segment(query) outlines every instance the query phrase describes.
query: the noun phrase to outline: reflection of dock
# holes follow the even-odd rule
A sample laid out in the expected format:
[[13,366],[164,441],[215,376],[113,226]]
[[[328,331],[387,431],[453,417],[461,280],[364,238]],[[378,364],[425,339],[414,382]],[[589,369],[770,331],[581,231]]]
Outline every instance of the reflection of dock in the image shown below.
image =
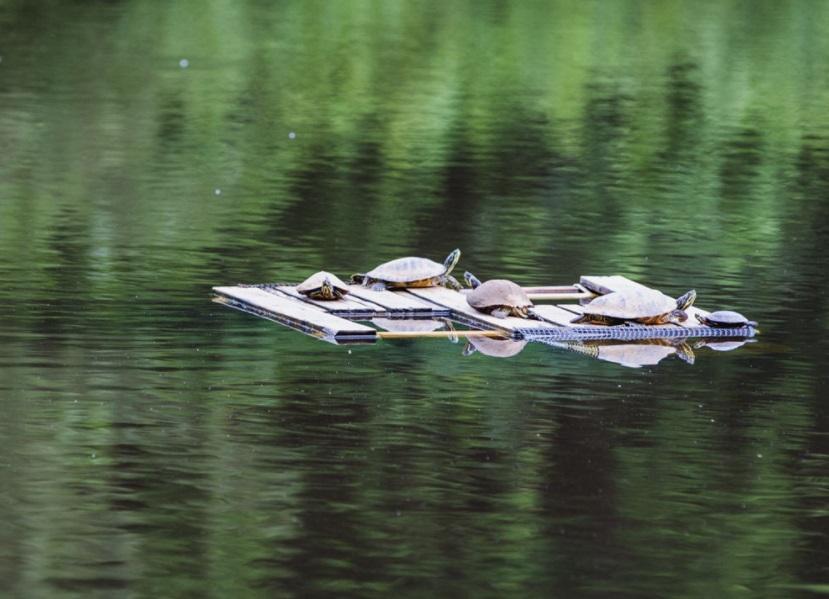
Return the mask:
[[[464,293],[441,287],[420,288],[395,291],[377,291],[358,285],[351,285],[345,298],[334,301],[315,301],[297,293],[293,285],[245,285],[214,288],[219,302],[285,325],[310,335],[336,343],[373,342],[382,336],[375,327],[360,323],[378,319],[387,319],[384,329],[388,330],[388,320],[420,319],[434,321],[453,321],[474,329],[500,332],[504,337],[554,342],[601,340],[627,341],[653,339],[681,339],[693,337],[744,338],[754,336],[755,330],[748,326],[729,328],[701,326],[695,316],[709,313],[694,306],[688,309],[689,318],[684,324],[607,326],[582,324],[574,325],[571,321],[585,311],[579,302],[606,293],[643,288],[640,284],[620,276],[582,276],[577,286],[527,288],[536,302],[535,311],[543,320],[528,320],[514,317],[498,318],[479,312],[468,305]],[[558,302],[565,298],[572,298],[569,303],[541,304],[547,297]],[[424,328],[411,326],[412,334]]]

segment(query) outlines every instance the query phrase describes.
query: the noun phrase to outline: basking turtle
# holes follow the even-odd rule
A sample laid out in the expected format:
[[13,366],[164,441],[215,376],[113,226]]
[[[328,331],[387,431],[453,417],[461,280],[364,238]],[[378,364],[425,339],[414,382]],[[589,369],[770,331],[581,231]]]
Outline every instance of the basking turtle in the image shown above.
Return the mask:
[[356,274],[352,276],[352,283],[364,285],[376,290],[445,286],[457,290],[461,290],[461,285],[450,274],[460,258],[461,253],[459,249],[455,249],[448,255],[443,264],[421,257],[406,257],[393,260],[380,265],[365,274]]
[[685,322],[688,316],[685,310],[692,305],[696,297],[696,290],[691,290],[678,298],[674,299],[658,291],[646,288],[637,288],[623,292],[614,292],[597,297],[584,306],[584,314],[572,320],[571,323],[580,323],[612,325],[634,322],[651,325],[672,323],[679,324]]
[[534,313],[532,302],[522,288],[514,282],[504,279],[494,279],[481,283],[474,275],[467,271],[464,275],[465,282],[473,289],[466,296],[467,303],[477,310],[499,318],[505,318],[510,315],[523,318],[541,319],[538,315]]
[[296,287],[297,292],[315,300],[338,300],[348,293],[347,284],[333,274],[325,271],[319,271],[308,278]]
[[749,320],[738,312],[726,310],[711,312],[706,316],[700,314],[696,314],[697,321],[706,326],[718,328],[737,328],[745,326],[756,328],[759,323]]

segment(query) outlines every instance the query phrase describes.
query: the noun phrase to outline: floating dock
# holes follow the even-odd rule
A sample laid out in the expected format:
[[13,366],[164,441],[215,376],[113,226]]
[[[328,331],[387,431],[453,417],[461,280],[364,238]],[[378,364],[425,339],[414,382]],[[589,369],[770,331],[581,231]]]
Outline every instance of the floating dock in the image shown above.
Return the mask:
[[[602,325],[574,324],[570,322],[584,312],[582,303],[598,295],[642,289],[643,285],[622,276],[582,276],[578,285],[555,287],[524,287],[535,303],[535,311],[543,320],[531,320],[514,317],[498,318],[482,313],[469,306],[464,293],[441,287],[435,287],[377,291],[360,285],[351,285],[345,298],[333,301],[312,300],[296,292],[294,284],[268,284],[213,287],[217,301],[230,307],[274,321],[320,339],[335,343],[371,343],[382,337],[381,329],[425,335],[449,321],[480,331],[489,331],[512,340],[569,341],[626,341],[658,339],[711,338],[752,338],[756,331],[750,326],[726,328],[702,326],[695,315],[707,315],[708,311],[695,307],[687,308],[688,319],[684,324],[606,326]],[[546,299],[565,303],[538,303]]]

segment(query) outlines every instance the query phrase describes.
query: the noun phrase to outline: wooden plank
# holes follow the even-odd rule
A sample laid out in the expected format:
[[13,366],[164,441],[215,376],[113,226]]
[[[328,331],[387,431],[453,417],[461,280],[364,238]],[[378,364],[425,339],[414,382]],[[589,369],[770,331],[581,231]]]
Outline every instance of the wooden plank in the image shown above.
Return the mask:
[[[535,308],[536,313],[537,313],[547,320],[558,325],[567,327],[576,326],[571,322],[580,314],[575,312],[564,309],[560,306],[548,305],[536,305]],[[582,326],[599,326],[597,325],[579,325]]]
[[329,301],[318,300],[314,300],[297,292],[295,286],[287,285],[277,285],[274,289],[284,294],[296,299],[316,306],[332,314],[343,314],[364,316],[371,317],[375,315],[383,315],[388,312],[385,308],[372,302],[358,298],[349,293],[342,299]]
[[643,290],[663,292],[644,285],[620,275],[613,275],[611,276],[584,276],[580,277],[580,284],[586,288],[599,294],[605,294],[613,292],[634,292]]
[[706,316],[710,313],[708,311],[698,308],[695,306],[691,306],[685,310],[689,317],[687,321],[680,326],[687,328],[695,328],[703,326],[700,322],[696,317],[697,313],[702,316]]
[[431,303],[424,301],[404,290],[398,291],[376,291],[361,285],[348,285],[349,295],[353,295],[356,298],[367,301],[380,306],[390,312],[409,312],[415,314],[432,315],[436,316],[449,315],[447,312],[435,313],[435,305]]
[[604,276],[590,275],[585,275],[580,277],[580,284],[589,290],[601,295],[607,294],[612,292],[645,287],[645,286],[619,275]]
[[464,294],[442,287],[429,287],[431,288],[409,289],[408,292],[452,311],[452,317],[462,322],[489,329],[504,330],[512,332],[518,329],[530,326],[537,328],[550,327],[555,325],[541,321],[529,320],[516,317],[499,318],[477,311],[468,304]]
[[317,307],[286,296],[278,295],[256,287],[234,286],[236,287],[213,287],[215,292],[266,312],[279,322],[317,336],[329,337],[337,340],[345,338],[376,338],[376,330],[372,328],[328,313]]
[[585,290],[575,285],[569,285],[567,286],[521,286],[525,293],[534,293],[543,294],[547,293],[556,294],[571,294],[584,293]]

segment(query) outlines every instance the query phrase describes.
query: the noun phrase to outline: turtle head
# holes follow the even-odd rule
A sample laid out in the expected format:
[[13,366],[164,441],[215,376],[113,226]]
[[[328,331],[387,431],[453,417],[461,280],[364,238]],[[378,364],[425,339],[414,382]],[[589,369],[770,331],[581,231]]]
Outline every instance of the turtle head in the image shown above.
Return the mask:
[[691,306],[694,302],[696,298],[696,290],[692,289],[676,299],[677,309],[684,310]]
[[679,324],[683,323],[688,320],[688,315],[685,311],[680,309],[677,309],[670,312],[668,316],[668,321],[675,324]]
[[469,287],[473,289],[477,288],[482,282],[470,272],[465,270],[464,275],[464,280]]
[[320,288],[320,293],[321,297],[328,299],[335,299],[334,287],[329,277],[325,277],[322,282]]
[[455,249],[448,255],[444,262],[444,266],[446,270],[444,274],[449,274],[453,269],[456,265],[460,259],[461,253],[460,249]]

